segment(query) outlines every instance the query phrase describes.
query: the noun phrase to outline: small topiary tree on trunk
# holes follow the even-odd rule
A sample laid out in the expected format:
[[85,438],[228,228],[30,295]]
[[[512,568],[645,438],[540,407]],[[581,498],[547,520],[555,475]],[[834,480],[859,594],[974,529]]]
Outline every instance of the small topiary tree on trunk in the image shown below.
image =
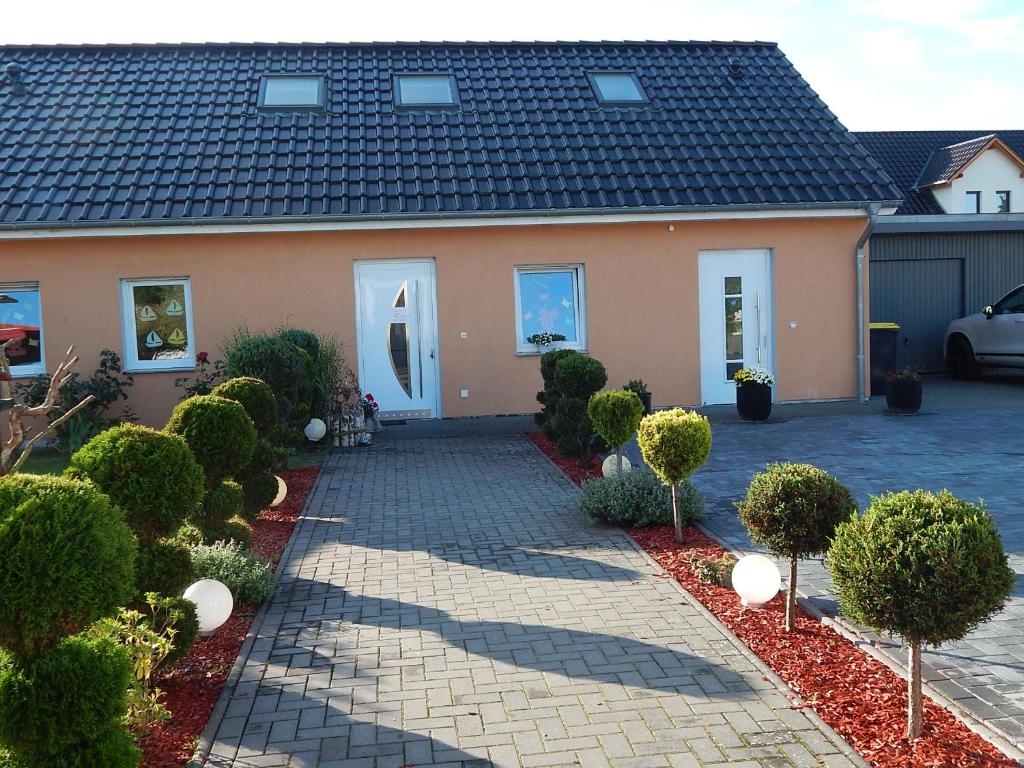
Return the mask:
[[838,526],[826,560],[843,610],[849,617],[874,629],[901,635],[909,645],[908,739],[920,737],[923,725],[920,648],[958,640],[1004,607],[1016,580],[993,521],[982,508],[960,500],[946,490],[936,494],[922,490],[889,493],[873,498],[863,516],[855,516]]
[[594,393],[588,404],[588,414],[595,430],[609,446],[615,450],[617,462],[617,471],[620,481],[623,477],[622,447],[636,432],[644,413],[643,403],[634,392],[626,390]]
[[765,471],[754,476],[744,500],[736,504],[740,518],[754,542],[765,547],[775,556],[790,560],[790,570],[785,619],[785,631],[790,632],[794,629],[798,559],[821,554],[827,550],[837,525],[857,511],[856,502],[848,490],[827,472],[808,464],[781,463],[769,465]]
[[638,432],[638,441],[643,458],[663,483],[671,485],[675,536],[677,543],[682,543],[682,522],[679,507],[679,484],[706,462],[710,452],[712,438],[710,424],[707,418],[695,412],[677,408],[651,414],[641,420]]

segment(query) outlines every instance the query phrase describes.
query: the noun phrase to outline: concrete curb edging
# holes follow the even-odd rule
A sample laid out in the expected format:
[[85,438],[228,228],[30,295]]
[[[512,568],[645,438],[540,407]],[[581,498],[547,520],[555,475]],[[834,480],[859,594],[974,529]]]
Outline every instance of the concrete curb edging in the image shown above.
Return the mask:
[[[873,641],[858,627],[837,616],[830,616],[823,611],[797,586],[797,597],[800,607],[811,616],[832,629],[838,634],[877,661],[883,664],[902,679],[907,679],[907,669],[895,660],[878,650]],[[960,722],[972,731],[993,745],[1019,764],[1024,766],[1024,752],[1005,736],[937,690],[927,681],[922,681],[922,692],[937,704],[947,710]],[[734,548],[721,540],[709,529],[699,523],[693,523],[699,530],[735,556],[740,557],[748,553]]]
[[193,756],[186,764],[185,768],[203,768],[206,764],[215,741],[217,732],[225,716],[229,703],[238,685],[243,670],[249,658],[264,616],[275,596],[283,574],[281,567],[290,556],[295,544],[300,523],[304,520],[312,501],[319,492],[324,473],[325,462],[321,465],[313,486],[310,490],[287,543],[278,561],[278,569],[274,573],[275,593],[261,605],[254,616],[248,632],[229,674],[222,687],[216,703],[208,718]]

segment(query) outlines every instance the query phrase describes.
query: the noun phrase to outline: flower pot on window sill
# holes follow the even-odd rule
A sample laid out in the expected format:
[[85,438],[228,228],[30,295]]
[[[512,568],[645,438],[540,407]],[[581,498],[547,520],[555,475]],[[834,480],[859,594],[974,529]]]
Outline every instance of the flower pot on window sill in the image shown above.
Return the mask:
[[919,379],[896,378],[887,380],[886,399],[888,408],[892,412],[902,414],[913,414],[919,412],[922,401],[922,383]]
[[769,418],[772,406],[772,389],[770,385],[750,383],[736,387],[736,397],[737,411],[742,419],[748,421],[764,421]]

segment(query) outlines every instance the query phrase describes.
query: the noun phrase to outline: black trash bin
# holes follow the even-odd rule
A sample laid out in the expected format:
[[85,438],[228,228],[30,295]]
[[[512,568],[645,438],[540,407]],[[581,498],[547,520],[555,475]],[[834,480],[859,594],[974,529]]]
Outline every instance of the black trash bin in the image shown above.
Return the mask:
[[888,373],[897,370],[897,344],[900,328],[898,324],[890,322],[874,322],[869,324],[870,334],[870,374],[871,396],[884,395],[886,391],[886,378]]

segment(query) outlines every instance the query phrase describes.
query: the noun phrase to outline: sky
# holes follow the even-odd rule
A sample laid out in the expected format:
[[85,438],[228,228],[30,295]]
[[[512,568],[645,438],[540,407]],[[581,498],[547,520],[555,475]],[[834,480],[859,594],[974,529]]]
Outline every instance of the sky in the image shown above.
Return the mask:
[[46,3],[14,2],[4,3],[0,43],[204,42],[251,41],[534,40],[676,40],[774,40],[844,124],[852,130],[1024,129],[1024,0],[628,0],[516,0],[512,3],[481,0],[286,0],[174,0],[170,2],[103,0],[50,0]]

